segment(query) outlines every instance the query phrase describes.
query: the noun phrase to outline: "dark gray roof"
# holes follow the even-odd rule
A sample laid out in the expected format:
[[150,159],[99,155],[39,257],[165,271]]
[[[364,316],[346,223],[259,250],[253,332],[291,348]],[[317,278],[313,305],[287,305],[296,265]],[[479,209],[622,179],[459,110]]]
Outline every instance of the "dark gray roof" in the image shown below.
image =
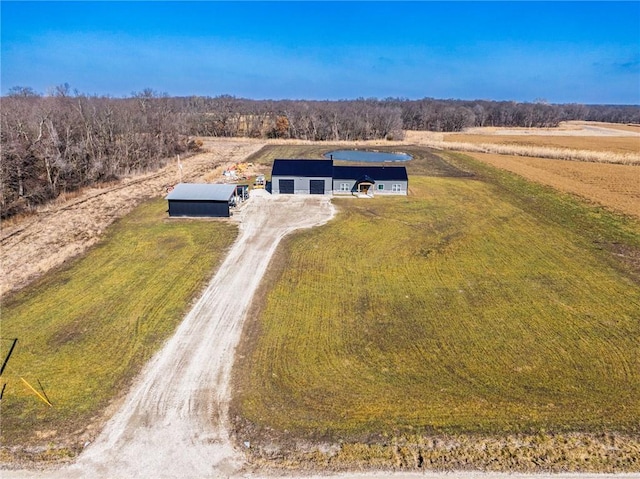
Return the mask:
[[376,183],[374,179],[367,175],[364,175],[356,180],[356,185],[358,185],[361,183],[371,183],[375,184]]
[[273,165],[272,172],[272,176],[288,176],[311,177],[331,177],[333,173],[333,160],[294,159],[275,159]]
[[368,176],[377,181],[393,180],[400,181],[409,181],[405,167],[379,166],[333,166],[333,179],[358,179],[364,176]]
[[234,194],[236,189],[236,184],[201,184],[179,183],[166,197],[167,200],[198,200],[221,201],[229,201]]

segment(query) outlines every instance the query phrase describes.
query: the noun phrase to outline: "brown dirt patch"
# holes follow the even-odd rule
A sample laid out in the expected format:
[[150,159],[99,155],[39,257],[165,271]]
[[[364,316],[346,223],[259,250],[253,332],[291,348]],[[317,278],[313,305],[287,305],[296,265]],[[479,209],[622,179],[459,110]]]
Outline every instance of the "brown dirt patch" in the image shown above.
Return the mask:
[[577,162],[569,161],[478,153],[467,153],[472,157],[496,167],[521,175],[527,179],[551,186],[561,191],[578,195],[612,209],[627,214],[640,217],[640,170],[638,166],[598,163]]

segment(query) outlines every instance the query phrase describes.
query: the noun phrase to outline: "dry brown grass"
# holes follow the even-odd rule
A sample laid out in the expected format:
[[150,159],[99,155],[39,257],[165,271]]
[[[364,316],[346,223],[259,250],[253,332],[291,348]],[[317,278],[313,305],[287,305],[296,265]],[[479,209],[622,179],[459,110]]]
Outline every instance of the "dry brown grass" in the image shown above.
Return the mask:
[[486,143],[460,142],[446,141],[442,134],[431,134],[425,133],[413,139],[415,144],[441,150],[480,153],[485,153],[526,157],[549,158],[547,159],[587,162],[607,163],[629,165],[640,165],[640,152],[620,153],[609,151],[578,150],[574,149],[516,144]]
[[599,122],[575,121],[564,122],[568,125],[575,126],[580,128],[586,126],[593,126],[606,128],[615,130],[632,132],[640,134],[640,124],[622,124]]
[[496,167],[510,171],[536,182],[551,186],[561,191],[578,195],[585,198],[624,213],[640,217],[640,170],[637,166],[614,164],[562,161],[540,158],[532,158],[481,153],[471,153],[472,157]]
[[555,136],[533,135],[489,135],[458,133],[444,135],[444,142],[483,144],[496,144],[508,146],[535,147],[540,147],[603,152],[612,152],[618,154],[625,154],[629,153],[636,154],[640,153],[640,137],[619,137]]
[[[0,297],[9,291],[19,289],[44,273],[83,252],[99,240],[107,226],[130,211],[142,200],[165,195],[167,186],[179,182],[176,164],[172,162],[157,172],[124,179],[101,188],[89,188],[62,198],[39,209],[32,215],[25,215],[2,223],[0,238],[0,262],[4,272],[0,277]],[[182,181],[203,182],[205,176],[214,173],[219,174],[224,166],[241,161],[262,147],[264,143],[245,141],[241,139],[204,139],[205,152],[183,160]]]
[[574,161],[640,165],[640,125],[622,125],[592,122],[565,122],[557,128],[499,128],[495,127],[471,128],[462,133],[443,133],[406,131],[406,142],[444,150],[544,158]]
[[615,136],[640,135],[640,124],[624,124],[575,120],[562,122],[556,127],[539,128],[535,127],[474,127],[466,129],[466,132],[476,134],[488,134],[507,135],[511,134],[524,135],[543,135],[547,136],[551,135],[568,136]]
[[580,433],[556,434],[542,432],[536,435],[472,436],[458,435],[430,437],[417,436],[409,437],[390,437],[377,443],[312,444],[301,442],[280,447],[272,443],[267,445],[253,444],[250,453],[254,467],[279,468],[283,471],[347,471],[376,469],[402,471],[452,471],[452,477],[456,477],[455,471],[475,471],[512,473],[560,473],[577,472],[604,473],[639,472],[640,468],[637,458],[640,451],[640,443],[636,437],[610,433],[597,435]]

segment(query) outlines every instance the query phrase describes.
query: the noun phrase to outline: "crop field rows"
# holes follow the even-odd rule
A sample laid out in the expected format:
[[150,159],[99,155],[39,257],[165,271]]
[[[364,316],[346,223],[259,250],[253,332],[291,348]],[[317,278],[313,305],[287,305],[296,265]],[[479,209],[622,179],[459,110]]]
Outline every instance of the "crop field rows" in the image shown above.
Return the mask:
[[551,186],[560,191],[572,193],[615,210],[640,218],[640,170],[638,166],[551,160],[542,158],[530,158],[482,153],[469,153],[475,158],[496,167],[518,174],[529,180]]
[[575,194],[594,202],[604,205],[614,210],[640,218],[640,166],[551,160],[540,158],[517,157],[511,156],[480,153],[471,153],[470,155],[488,164],[520,175],[529,180],[548,185],[553,187],[560,191]]

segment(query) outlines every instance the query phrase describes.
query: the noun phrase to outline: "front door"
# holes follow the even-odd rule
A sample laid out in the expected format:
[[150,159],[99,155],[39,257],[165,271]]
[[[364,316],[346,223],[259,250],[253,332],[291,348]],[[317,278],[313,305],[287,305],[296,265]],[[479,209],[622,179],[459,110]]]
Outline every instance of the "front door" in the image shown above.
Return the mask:
[[362,194],[366,194],[367,196],[372,185],[371,183],[361,183],[359,186],[359,192]]

